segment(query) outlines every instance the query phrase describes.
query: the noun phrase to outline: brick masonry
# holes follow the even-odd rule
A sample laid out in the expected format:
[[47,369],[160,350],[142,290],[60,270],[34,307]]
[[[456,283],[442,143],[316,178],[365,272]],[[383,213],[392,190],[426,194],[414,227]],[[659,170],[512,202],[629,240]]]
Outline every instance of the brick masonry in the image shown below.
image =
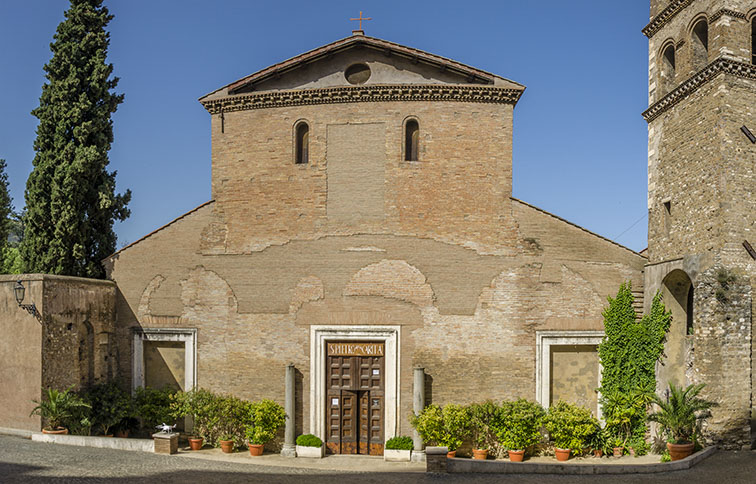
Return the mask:
[[[667,94],[661,75],[661,49],[671,42],[675,47],[675,76],[669,81],[670,95],[680,99],[649,122],[648,168],[649,172],[649,265],[645,272],[646,306],[656,290],[662,290],[676,317],[668,340],[666,364],[660,368],[660,391],[669,380],[679,383],[701,382],[707,384],[706,395],[719,403],[707,428],[709,436],[719,445],[730,448],[750,448],[754,434],[751,430],[756,376],[753,369],[754,351],[753,315],[756,310],[752,289],[756,282],[756,263],[743,248],[743,240],[756,240],[756,200],[752,191],[756,183],[756,147],[739,131],[742,125],[756,128],[756,67],[751,66],[751,19],[756,10],[753,0],[651,1],[651,16],[663,15],[670,4],[680,5],[652,34],[649,41],[649,103],[652,107]],[[739,63],[738,71],[721,71],[683,96],[675,93],[706,66],[722,60]],[[726,270],[736,275],[738,281],[728,300],[716,299],[717,272]],[[700,18],[708,19],[708,51],[702,59],[691,29]],[[685,320],[688,311],[684,304],[689,288],[694,290],[692,335],[686,334]]]

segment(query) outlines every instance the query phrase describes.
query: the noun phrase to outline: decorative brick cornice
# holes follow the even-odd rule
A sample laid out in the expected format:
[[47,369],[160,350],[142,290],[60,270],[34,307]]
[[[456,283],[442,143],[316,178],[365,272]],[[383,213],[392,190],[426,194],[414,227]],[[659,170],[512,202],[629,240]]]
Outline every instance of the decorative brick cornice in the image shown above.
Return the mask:
[[482,103],[516,104],[525,89],[504,88],[489,86],[452,86],[440,85],[396,85],[350,86],[301,90],[273,91],[231,96],[201,101],[206,110],[212,114],[227,112],[286,106],[364,102],[407,101],[452,101]]
[[716,21],[720,18],[725,15],[735,18],[742,19],[746,19],[746,15],[747,14],[727,9],[721,9],[716,12],[709,18],[709,22],[712,23]]
[[643,34],[650,38],[658,32],[661,28],[681,11],[695,1],[693,0],[673,0],[668,6],[652,19],[648,25],[642,29]]
[[729,74],[748,79],[756,80],[756,65],[741,62],[726,58],[718,58],[647,109],[643,115],[647,122],[651,122],[670,108],[674,106],[721,73]]

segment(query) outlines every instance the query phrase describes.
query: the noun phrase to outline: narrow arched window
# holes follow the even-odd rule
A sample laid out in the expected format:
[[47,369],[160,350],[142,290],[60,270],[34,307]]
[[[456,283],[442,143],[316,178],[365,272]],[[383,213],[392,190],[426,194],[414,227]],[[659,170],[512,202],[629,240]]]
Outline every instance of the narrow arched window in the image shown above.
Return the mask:
[[751,21],[751,42],[752,60],[752,64],[756,65],[756,16],[755,14]]
[[708,65],[708,25],[706,19],[702,19],[696,23],[692,30],[693,67],[697,71]]
[[418,161],[419,157],[419,125],[417,120],[411,119],[405,123],[405,140],[404,145],[405,161]]
[[295,133],[295,164],[307,164],[309,161],[309,127],[307,123],[302,122],[297,125]]
[[662,95],[669,93],[674,88],[675,82],[675,50],[674,45],[670,44],[663,51],[661,62],[661,79]]
[[686,334],[690,335],[694,334],[693,320],[694,304],[694,289],[691,284],[688,291],[686,306]]

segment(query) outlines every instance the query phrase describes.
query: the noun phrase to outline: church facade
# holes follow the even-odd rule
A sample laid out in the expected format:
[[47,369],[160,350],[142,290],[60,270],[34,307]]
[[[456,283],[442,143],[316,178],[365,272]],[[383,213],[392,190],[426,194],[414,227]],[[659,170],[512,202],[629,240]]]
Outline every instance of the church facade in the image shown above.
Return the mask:
[[297,372],[296,433],[311,432],[323,438],[332,453],[381,453],[383,442],[393,436],[411,434],[413,368],[424,367],[426,401],[440,403],[524,397],[548,404],[562,397],[598,411],[596,388],[600,382],[596,347],[603,333],[601,310],[623,281],[631,280],[641,299],[645,257],[512,197],[512,116],[524,85],[438,56],[368,36],[357,30],[353,35],[240,79],[199,99],[211,116],[212,156],[212,200],[118,252],[106,261],[108,276],[118,285],[116,335],[119,371],[137,385],[171,382],[184,389],[195,385],[248,398],[283,398],[286,366],[293,363]]

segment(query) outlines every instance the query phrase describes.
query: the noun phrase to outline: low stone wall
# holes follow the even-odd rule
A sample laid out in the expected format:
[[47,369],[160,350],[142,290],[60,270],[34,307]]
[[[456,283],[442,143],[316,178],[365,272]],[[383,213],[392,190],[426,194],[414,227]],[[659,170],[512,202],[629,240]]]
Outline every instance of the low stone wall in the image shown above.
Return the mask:
[[666,472],[688,469],[715,453],[716,447],[709,447],[684,459],[675,462],[646,464],[585,464],[541,463],[515,463],[508,461],[489,461],[457,458],[447,459],[445,469],[434,461],[433,467],[429,456],[427,472],[472,473],[511,474],[552,474],[575,475],[608,474],[642,474]]
[[32,441],[44,442],[88,447],[107,448],[132,451],[154,452],[154,441],[151,439],[131,439],[107,437],[67,435],[61,435],[37,433],[33,433],[31,437]]

